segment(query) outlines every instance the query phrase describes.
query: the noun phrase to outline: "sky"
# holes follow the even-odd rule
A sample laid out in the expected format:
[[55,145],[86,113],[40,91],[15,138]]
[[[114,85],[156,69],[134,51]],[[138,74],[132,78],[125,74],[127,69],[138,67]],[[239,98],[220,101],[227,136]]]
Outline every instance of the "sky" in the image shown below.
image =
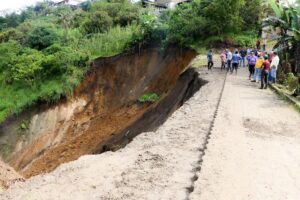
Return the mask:
[[[1,0],[0,7],[0,11],[5,11],[5,10],[9,12],[10,11],[16,11],[27,6],[33,5],[37,2],[42,0]],[[293,2],[296,0],[286,0],[285,1]],[[52,0],[56,2],[59,1],[61,0]],[[85,1],[83,0],[76,0],[79,1]]]
[[[12,11],[16,11],[23,8],[27,6],[33,5],[37,2],[43,0],[1,0],[0,7],[0,11],[8,11],[6,12]],[[54,2],[58,2],[62,0],[53,0]],[[77,2],[81,2],[85,0],[76,0]]]

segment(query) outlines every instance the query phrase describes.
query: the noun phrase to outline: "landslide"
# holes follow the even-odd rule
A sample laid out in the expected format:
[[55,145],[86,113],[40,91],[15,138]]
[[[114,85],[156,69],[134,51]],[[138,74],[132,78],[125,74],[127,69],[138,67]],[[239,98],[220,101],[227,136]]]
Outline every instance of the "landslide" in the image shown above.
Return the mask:
[[[136,135],[142,132],[152,130],[156,128],[167,119],[167,117],[195,92],[199,89],[202,83],[199,79],[197,73],[191,69],[185,70],[197,53],[191,50],[173,47],[162,53],[159,48],[151,48],[145,49],[138,53],[130,53],[108,58],[100,58],[95,60],[85,79],[75,92],[73,97],[51,106],[43,105],[33,108],[22,114],[18,118],[8,120],[0,126],[0,142],[7,145],[8,150],[0,152],[7,162],[22,175],[26,178],[43,173],[50,172],[63,163],[78,159],[81,155],[99,153],[120,148],[125,145]],[[152,103],[141,103],[136,100],[146,92],[156,93],[161,97],[159,101]],[[20,128],[20,124],[25,123],[29,127],[25,130]]]

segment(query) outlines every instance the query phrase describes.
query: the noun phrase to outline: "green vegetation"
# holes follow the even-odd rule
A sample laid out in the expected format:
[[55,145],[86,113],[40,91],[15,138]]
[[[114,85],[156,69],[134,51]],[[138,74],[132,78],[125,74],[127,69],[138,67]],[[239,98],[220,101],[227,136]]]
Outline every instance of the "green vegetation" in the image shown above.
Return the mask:
[[269,4],[270,4],[273,10],[274,14],[264,20],[263,26],[272,27],[277,30],[277,36],[278,34],[276,45],[275,43],[274,48],[278,51],[282,61],[280,67],[278,71],[278,81],[287,87],[287,89],[294,92],[294,96],[300,95],[300,32],[300,0],[297,0],[295,5],[283,6],[279,4],[274,0],[269,0]]
[[241,0],[230,0],[226,1],[220,0],[213,0],[209,1],[205,0],[195,0],[188,4],[184,4],[178,7],[170,16],[169,26],[170,32],[168,40],[172,43],[178,43],[183,45],[196,46],[214,46],[218,45],[237,46],[254,46],[263,15],[263,10],[265,7],[262,0],[247,1]]
[[[4,121],[10,115],[19,113],[25,108],[39,102],[54,102],[64,97],[66,98],[72,95],[74,89],[81,81],[89,67],[92,60],[98,57],[106,57],[119,54],[136,46],[140,48],[147,43],[161,43],[164,48],[174,44],[194,48],[202,52],[204,47],[220,45],[233,46],[253,46],[260,28],[262,18],[266,7],[263,0],[196,0],[180,5],[175,10],[167,10],[156,16],[151,8],[143,8],[140,3],[133,4],[128,0],[94,0],[85,2],[77,8],[73,8],[67,5],[55,6],[49,1],[40,2],[35,5],[24,10],[19,14],[14,13],[0,17],[0,122]],[[153,101],[159,99],[157,94],[146,94],[138,99],[142,102]]]
[[0,122],[4,121],[8,116],[19,113],[25,108],[38,102],[54,102],[62,98],[72,95],[74,89],[81,81],[89,67],[91,60],[100,57],[106,57],[119,54],[129,48],[137,42],[145,39],[148,32],[144,30],[147,23],[143,16],[148,16],[149,10],[141,7],[139,4],[131,4],[129,0],[97,0],[99,1],[87,2],[75,9],[67,5],[58,6],[53,6],[50,1],[46,1],[38,3],[34,6],[26,9],[19,14],[13,13],[0,18]]
[[138,100],[140,103],[153,102],[157,101],[161,98],[155,93],[147,93],[143,95],[138,98]]

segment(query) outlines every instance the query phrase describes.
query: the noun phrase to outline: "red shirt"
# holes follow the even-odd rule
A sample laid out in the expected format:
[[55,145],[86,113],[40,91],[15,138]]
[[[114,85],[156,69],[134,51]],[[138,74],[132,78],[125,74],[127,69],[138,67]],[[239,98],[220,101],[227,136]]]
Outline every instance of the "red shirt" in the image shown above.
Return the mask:
[[271,68],[270,67],[271,64],[270,63],[268,60],[265,60],[263,63],[261,73],[262,71],[262,75],[266,69],[267,70],[270,71]]

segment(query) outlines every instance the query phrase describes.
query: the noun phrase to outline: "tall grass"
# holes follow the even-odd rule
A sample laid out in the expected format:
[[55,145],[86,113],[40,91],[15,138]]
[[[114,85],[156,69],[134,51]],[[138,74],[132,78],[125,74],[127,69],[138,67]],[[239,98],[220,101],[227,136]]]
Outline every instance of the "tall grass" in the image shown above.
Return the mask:
[[133,35],[136,31],[139,28],[135,25],[129,25],[131,26],[123,27],[117,26],[109,30],[108,32],[95,34],[89,37],[82,40],[79,45],[79,48],[87,51],[90,52],[91,58],[94,59],[100,57],[107,57],[116,55],[122,53],[126,48],[128,43],[131,42]]

